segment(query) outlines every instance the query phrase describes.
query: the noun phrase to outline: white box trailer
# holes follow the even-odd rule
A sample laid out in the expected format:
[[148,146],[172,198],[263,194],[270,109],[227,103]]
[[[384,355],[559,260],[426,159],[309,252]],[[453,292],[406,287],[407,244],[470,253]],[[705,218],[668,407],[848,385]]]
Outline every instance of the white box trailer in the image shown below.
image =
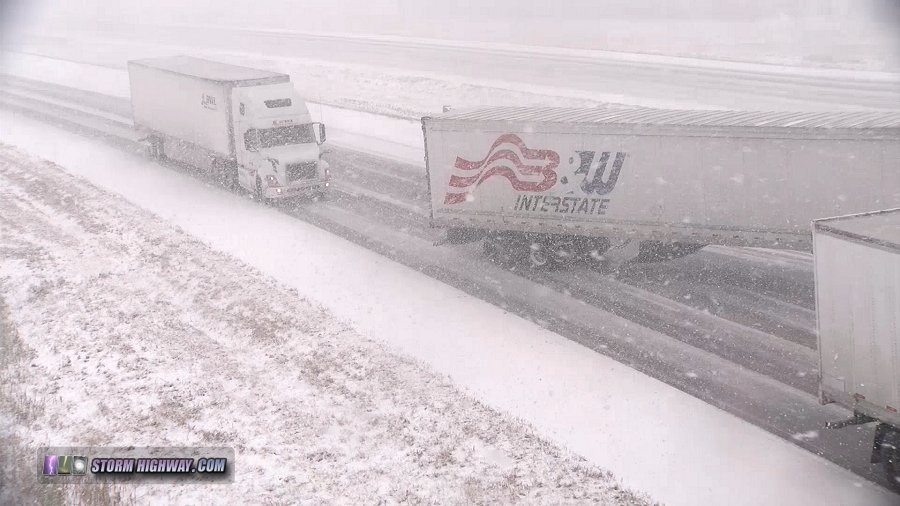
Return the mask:
[[129,61],[128,67],[134,124],[150,143],[151,154],[160,158],[170,158],[199,168],[231,185],[239,185],[263,198],[287,197],[307,193],[322,193],[328,185],[329,171],[319,148],[325,137],[324,125],[312,123],[305,101],[295,92],[288,75],[279,73],[221,63],[188,56],[175,56]]
[[820,400],[823,404],[836,402],[854,411],[854,419],[835,426],[880,421],[873,446],[873,462],[882,462],[893,483],[900,478],[900,345],[900,209],[882,211],[814,221],[813,230],[818,340]]
[[656,244],[688,243],[811,249],[810,223],[813,219],[900,205],[900,113],[857,112],[845,113],[782,113],[637,109],[582,109],[495,107],[476,110],[460,110],[423,118],[432,225],[450,229],[462,238],[479,236],[478,232],[505,232],[566,238],[574,236],[604,238],[613,244],[631,239]]

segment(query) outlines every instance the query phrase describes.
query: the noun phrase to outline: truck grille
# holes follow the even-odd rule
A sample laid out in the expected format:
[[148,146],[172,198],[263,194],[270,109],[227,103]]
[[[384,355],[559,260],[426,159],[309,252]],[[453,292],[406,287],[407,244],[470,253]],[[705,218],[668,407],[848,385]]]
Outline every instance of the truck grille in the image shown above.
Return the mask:
[[315,162],[301,162],[303,163],[286,164],[286,173],[288,182],[304,179],[314,179],[318,173],[316,169],[317,163]]

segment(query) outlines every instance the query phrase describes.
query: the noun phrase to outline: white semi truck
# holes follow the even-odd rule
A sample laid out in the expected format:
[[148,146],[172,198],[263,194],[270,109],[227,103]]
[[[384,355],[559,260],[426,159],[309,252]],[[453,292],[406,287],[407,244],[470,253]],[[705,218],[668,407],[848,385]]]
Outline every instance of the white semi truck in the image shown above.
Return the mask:
[[486,237],[485,250],[542,266],[579,255],[652,260],[683,255],[710,244],[810,250],[811,246],[810,222],[817,218],[900,206],[900,114],[873,112],[821,113],[653,110],[649,109],[581,109],[498,107],[475,110],[454,110],[422,119],[430,197],[432,226],[448,229],[447,239],[454,243]]
[[229,186],[239,186],[253,192],[262,200],[314,194],[324,195],[329,185],[330,173],[327,162],[321,159],[320,145],[325,141],[325,127],[320,123],[313,123],[305,102],[294,89],[288,75],[232,65],[186,56],[176,56],[128,61],[128,67],[134,124],[139,133],[148,141],[151,154],[159,158],[168,158],[196,167]]
[[900,489],[900,368],[900,209],[818,220],[813,225],[816,297],[818,336],[820,402],[825,403],[836,402],[853,411],[854,417],[846,421],[828,424],[835,428],[862,423],[877,422],[871,460],[882,464],[890,482],[895,488]]

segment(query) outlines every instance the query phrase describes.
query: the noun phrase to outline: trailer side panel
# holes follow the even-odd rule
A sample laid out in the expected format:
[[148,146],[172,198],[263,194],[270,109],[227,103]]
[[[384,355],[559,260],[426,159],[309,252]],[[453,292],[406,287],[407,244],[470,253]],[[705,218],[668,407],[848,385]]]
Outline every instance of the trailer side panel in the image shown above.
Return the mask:
[[[820,356],[820,395],[822,402],[835,402],[873,417],[899,425],[900,393],[900,333],[900,248],[868,231],[860,233],[849,227],[829,226],[830,220],[822,220],[814,228],[814,243],[818,336],[818,349]],[[893,227],[900,230],[900,213],[894,211]],[[853,219],[862,220],[882,219],[886,216],[872,215]]]
[[230,95],[232,87],[229,83],[219,82],[171,72],[130,62],[128,66],[134,122],[137,129],[156,132],[185,141],[226,157],[234,157],[231,139]]
[[[762,126],[739,124],[618,124],[560,120],[573,111],[540,111],[527,121],[515,118],[529,113],[517,109],[506,122],[473,114],[424,119],[433,224],[440,227],[460,227],[595,236],[630,236],[654,240],[811,249],[810,222],[818,218],[900,206],[900,157],[898,119],[887,117],[883,122],[892,127],[850,128],[851,122],[836,123],[841,128],[773,126],[761,120]],[[880,117],[872,116],[871,123],[879,126]],[[675,111],[691,119],[690,112]]]

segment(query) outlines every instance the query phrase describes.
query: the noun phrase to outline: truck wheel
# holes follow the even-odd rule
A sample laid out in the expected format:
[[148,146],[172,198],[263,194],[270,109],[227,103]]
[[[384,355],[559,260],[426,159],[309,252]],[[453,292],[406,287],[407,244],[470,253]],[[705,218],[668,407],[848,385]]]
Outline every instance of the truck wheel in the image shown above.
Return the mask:
[[152,141],[154,148],[153,150],[155,158],[160,161],[166,161],[167,157],[165,153],[165,146],[164,139],[158,137],[154,137]]
[[224,176],[224,172],[223,167],[221,161],[217,158],[213,158],[210,163],[210,165],[207,176],[217,183],[225,186],[226,182]]
[[577,238],[573,248],[576,258],[590,265],[596,265],[604,261],[604,254],[610,249],[610,240],[604,236],[597,238]]
[[547,249],[546,245],[536,242],[532,242],[529,248],[529,256],[528,256],[531,267],[537,269],[543,269],[548,267],[551,263],[551,256]]
[[258,201],[263,202],[267,202],[263,191],[261,179],[257,175],[256,179],[255,192],[255,197]]
[[152,159],[157,160],[160,158],[160,145],[158,137],[152,136],[147,139],[149,144],[148,147],[148,154]]
[[546,242],[544,246],[549,255],[550,268],[560,268],[574,264],[580,258],[584,256],[582,252],[586,248],[585,243],[587,242],[579,239],[565,236],[555,236]]
[[483,244],[483,250],[488,259],[497,264],[504,267],[512,267],[518,264],[524,260],[526,256],[524,252],[526,245],[518,236],[503,234],[490,234],[485,237]]
[[500,245],[495,235],[489,235],[484,238],[482,246],[483,248],[483,253],[488,259],[493,260],[498,256]]
[[238,166],[231,166],[226,168],[227,180],[227,185],[229,189],[233,191],[237,191],[240,187],[239,181]]
[[236,190],[238,186],[238,177],[237,168],[228,163],[227,161],[216,158],[211,161],[211,178],[226,188],[232,190]]
[[881,456],[881,463],[887,478],[894,490],[900,491],[900,431],[893,429],[887,429],[881,441],[881,446],[880,450]]

